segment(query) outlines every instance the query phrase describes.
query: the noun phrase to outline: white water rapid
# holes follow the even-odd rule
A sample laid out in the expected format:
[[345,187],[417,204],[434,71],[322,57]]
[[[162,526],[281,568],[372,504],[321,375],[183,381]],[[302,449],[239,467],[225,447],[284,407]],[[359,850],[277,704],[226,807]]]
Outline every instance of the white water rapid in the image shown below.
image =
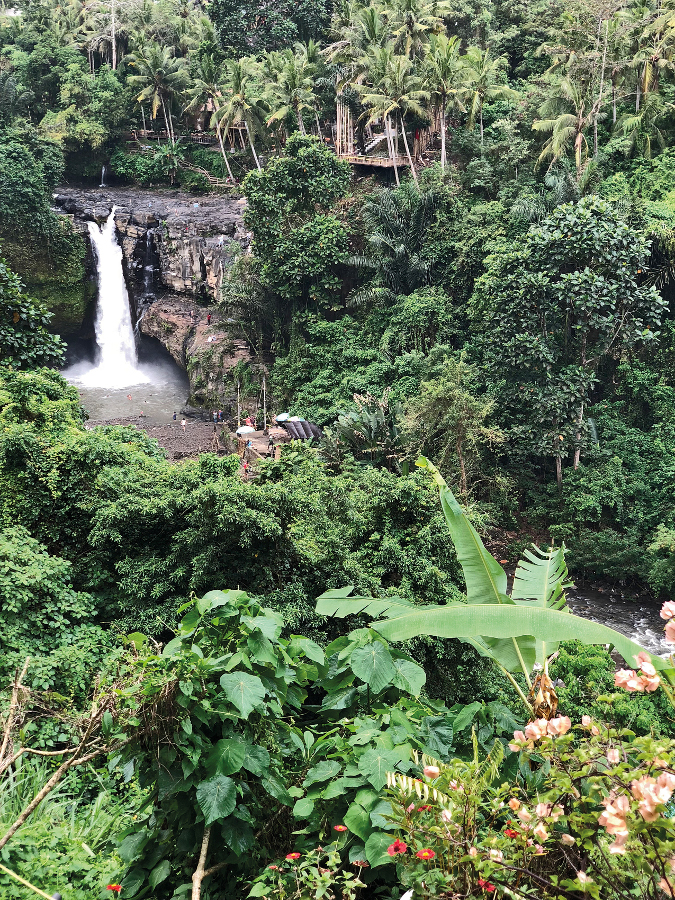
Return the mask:
[[94,222],[88,222],[92,246],[96,257],[98,284],[98,299],[95,326],[98,355],[95,365],[79,364],[64,373],[69,380],[86,387],[120,388],[149,383],[151,379],[148,374],[139,368],[136,344],[122,264],[122,249],[116,238],[115,211],[114,206],[102,229]]

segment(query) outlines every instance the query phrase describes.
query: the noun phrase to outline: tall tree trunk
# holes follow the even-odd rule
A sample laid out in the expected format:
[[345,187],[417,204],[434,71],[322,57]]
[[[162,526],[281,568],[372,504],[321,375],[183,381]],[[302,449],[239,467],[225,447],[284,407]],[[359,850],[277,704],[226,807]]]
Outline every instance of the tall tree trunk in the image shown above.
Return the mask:
[[418,183],[418,178],[410,152],[405,128],[405,123],[402,117],[402,131],[404,144],[406,153],[413,177],[416,183]]
[[640,108],[641,96],[642,76],[639,72],[638,74],[636,90],[636,113],[638,113]]
[[304,124],[301,112],[299,105],[296,110],[298,129],[303,136],[306,132],[305,131]]
[[112,68],[115,72],[117,63],[116,38],[115,4],[115,0],[111,0],[111,32],[112,54]]
[[481,152],[482,154],[484,142],[484,135],[483,112],[483,108],[481,102],[479,119],[480,127],[480,132]]
[[[391,156],[394,167],[396,184],[400,186],[400,182],[396,158],[396,147],[393,134],[391,132],[390,119],[388,115],[385,121],[385,127],[387,131],[388,140],[390,140]],[[394,133],[397,134],[396,127],[394,123]]]
[[583,421],[584,407],[584,403],[582,402],[579,413],[578,426],[576,435],[577,441],[577,446],[575,449],[573,465],[574,470],[577,470],[580,462],[580,457],[581,449],[580,445],[581,437],[581,425]]
[[171,130],[169,124],[165,102],[163,96],[160,95],[161,99],[161,104],[164,118],[165,122],[165,126],[167,133],[168,139],[171,140]]
[[249,141],[250,147],[258,170],[260,173],[261,168],[257,154],[254,145],[250,131],[249,127],[248,122],[245,122],[246,130]]
[[562,493],[563,476],[562,475],[562,462],[561,457],[559,453],[557,453],[555,458],[556,472],[556,479],[559,492]]
[[444,172],[446,165],[446,118],[445,103],[443,103],[441,107],[441,167]]
[[317,137],[319,137],[319,139],[322,139],[322,135],[317,111],[315,110],[314,109],[315,120],[317,131]]
[[220,125],[220,122],[216,122],[216,131],[221,151],[229,176],[232,181],[236,183],[232,172],[230,166],[224,146]]

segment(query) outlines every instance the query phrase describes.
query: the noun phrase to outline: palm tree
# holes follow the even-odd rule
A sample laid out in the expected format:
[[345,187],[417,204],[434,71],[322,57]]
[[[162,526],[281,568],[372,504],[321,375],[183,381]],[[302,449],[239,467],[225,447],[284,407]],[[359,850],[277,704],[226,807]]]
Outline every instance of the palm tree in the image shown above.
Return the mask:
[[294,53],[289,48],[282,53],[283,63],[277,80],[270,85],[268,99],[272,112],[267,121],[268,126],[275,122],[281,122],[292,112],[296,118],[298,129],[303,135],[305,131],[302,113],[305,109],[314,110],[317,99],[315,91],[314,76],[316,65],[310,61],[305,48]]
[[228,60],[225,65],[224,96],[216,112],[217,122],[226,122],[226,128],[236,125],[244,125],[257,170],[262,171],[254,143],[253,134],[260,130],[261,124],[262,110],[259,92],[255,80],[256,68],[254,60],[245,57],[238,60]]
[[514,99],[518,97],[518,92],[502,84],[496,83],[507,61],[504,57],[492,59],[489,49],[483,50],[477,47],[469,47],[462,61],[461,83],[462,85],[461,96],[469,110],[468,128],[473,128],[478,116],[480,127],[481,148],[484,142],[483,113],[483,107],[485,100]]
[[0,71],[0,124],[11,124],[19,109],[28,104],[33,98],[32,92],[26,90],[19,85],[14,75],[8,71],[4,72]]
[[[422,80],[412,69],[412,64],[408,56],[390,55],[385,61],[384,70],[373,88],[364,87],[362,101],[369,113],[369,122],[384,118],[388,133],[390,129],[390,116],[394,116],[394,135],[397,135],[396,116],[400,117],[403,140],[409,164],[413,177],[417,182],[417,175],[410,152],[405,126],[405,114],[411,112],[417,115],[424,115],[424,110],[420,101],[429,99],[429,92],[423,89]],[[398,184],[398,172],[396,167],[394,137],[390,144]]]
[[221,125],[217,112],[219,103],[222,97],[221,74],[213,54],[206,54],[199,59],[193,82],[189,92],[191,98],[185,108],[186,111],[194,112],[206,105],[210,110],[211,114],[208,126],[215,128],[222,155],[231,181],[235,181],[224,146]]
[[625,140],[625,149],[627,157],[636,154],[651,160],[655,144],[660,149],[664,149],[665,143],[664,134],[659,126],[664,118],[671,113],[675,108],[672,104],[667,102],[656,92],[645,93],[640,111],[622,116],[617,123],[617,129],[622,130]]
[[161,107],[170,144],[175,144],[170,107],[173,97],[185,87],[188,78],[183,59],[175,59],[170,48],[161,47],[157,44],[151,44],[145,48],[127,57],[127,63],[136,73],[128,76],[128,84],[142,87],[136,102],[151,101],[152,118],[155,119],[158,111]]
[[394,41],[396,51],[402,53],[411,58],[422,58],[431,35],[444,33],[443,17],[452,14],[452,4],[446,0],[393,0],[392,4],[383,7]]
[[371,269],[375,274],[374,283],[359,290],[351,297],[351,302],[356,305],[374,299],[392,300],[401,295],[408,295],[428,282],[432,261],[425,252],[427,231],[433,222],[440,203],[440,195],[434,190],[421,191],[415,183],[409,181],[394,190],[382,190],[366,200],[363,209],[363,217],[368,248],[367,255],[352,258],[352,263],[358,267]]
[[565,155],[572,146],[574,153],[578,178],[583,170],[584,149],[588,155],[588,144],[584,132],[593,122],[593,108],[586,94],[586,83],[572,80],[568,77],[564,77],[557,83],[557,93],[542,104],[539,111],[543,118],[533,122],[532,128],[537,131],[550,132],[551,136],[544,147],[538,159],[539,163],[550,157],[552,164]]
[[441,124],[441,166],[444,171],[446,164],[446,112],[449,100],[452,96],[455,105],[464,108],[458,98],[458,80],[460,68],[459,56],[460,42],[458,38],[454,36],[449,38],[443,34],[433,34],[430,39],[424,70],[425,83],[430,87],[431,96],[436,108],[440,112]]

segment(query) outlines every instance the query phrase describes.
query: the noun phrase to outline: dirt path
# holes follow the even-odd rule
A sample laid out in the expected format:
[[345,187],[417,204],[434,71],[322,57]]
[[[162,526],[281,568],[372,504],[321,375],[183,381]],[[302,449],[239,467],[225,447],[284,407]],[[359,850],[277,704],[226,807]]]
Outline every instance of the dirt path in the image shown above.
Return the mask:
[[89,421],[85,424],[88,429],[105,425],[121,425],[132,426],[144,431],[166,451],[170,460],[195,459],[202,453],[210,452],[231,453],[236,451],[236,436],[230,434],[228,423],[221,423],[217,426],[218,450],[213,443],[213,423],[194,420],[186,420],[185,432],[183,432],[180,419],[165,425],[146,423],[140,416],[102,421]]

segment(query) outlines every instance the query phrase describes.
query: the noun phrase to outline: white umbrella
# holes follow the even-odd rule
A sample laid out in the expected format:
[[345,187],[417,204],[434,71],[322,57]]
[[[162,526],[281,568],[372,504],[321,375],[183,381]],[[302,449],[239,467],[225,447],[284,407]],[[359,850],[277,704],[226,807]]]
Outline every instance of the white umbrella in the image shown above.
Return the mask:
[[277,422],[283,422],[289,419],[289,414],[287,413],[280,413],[275,417]]
[[251,426],[241,426],[236,430],[236,434],[241,435],[245,434],[254,433],[256,429]]

